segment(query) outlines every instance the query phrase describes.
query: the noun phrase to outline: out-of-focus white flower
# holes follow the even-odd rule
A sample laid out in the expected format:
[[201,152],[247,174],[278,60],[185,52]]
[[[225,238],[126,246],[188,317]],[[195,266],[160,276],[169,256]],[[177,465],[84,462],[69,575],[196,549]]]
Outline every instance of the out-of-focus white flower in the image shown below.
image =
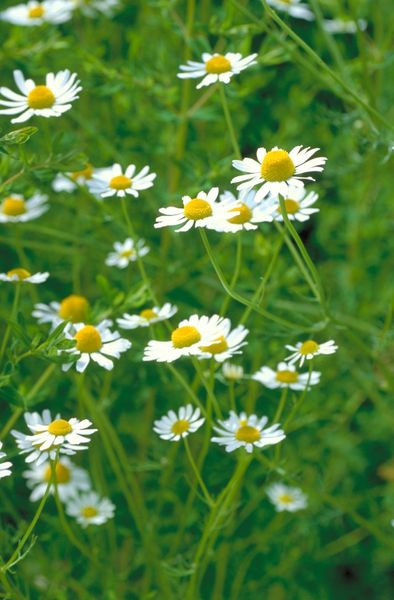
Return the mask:
[[[67,457],[63,457],[56,462],[55,473],[57,488],[60,500],[64,502],[73,497],[80,491],[85,491],[90,489],[91,485],[88,473],[83,469],[75,465]],[[27,485],[32,491],[29,499],[33,502],[42,498],[52,477],[52,468],[51,463],[46,461],[38,466],[35,462],[29,470],[23,472]],[[54,486],[52,483],[50,493],[54,492]]]
[[124,242],[114,242],[114,252],[109,253],[105,261],[106,266],[115,266],[121,269],[126,268],[131,262],[135,262],[138,256],[141,257],[145,256],[150,250],[143,239],[138,240],[135,245],[134,242],[131,238],[127,238]]
[[43,283],[47,280],[49,276],[49,272],[40,272],[33,274],[23,268],[15,268],[5,273],[0,273],[0,281],[10,282],[13,283],[17,282],[37,284]]
[[93,491],[89,491],[71,499],[67,502],[66,509],[67,514],[75,518],[78,523],[83,527],[87,527],[89,525],[100,525],[106,522],[114,516],[115,508],[114,504],[107,498],[103,498]]
[[156,306],[142,310],[138,315],[131,315],[127,313],[124,313],[121,318],[116,319],[118,326],[124,329],[134,329],[140,327],[147,327],[155,323],[171,318],[178,310],[177,306],[166,303],[161,307]]
[[27,200],[25,200],[23,196],[18,194],[13,194],[7,197],[1,202],[0,209],[0,223],[12,223],[25,222],[36,219],[43,214],[49,209],[48,196],[37,193]]
[[42,3],[35,0],[30,0],[26,3],[22,3],[8,8],[0,13],[0,19],[4,20],[16,25],[27,26],[34,26],[41,25],[45,23],[58,24],[63,23],[71,19],[73,7],[71,0],[44,0]]
[[290,487],[280,483],[273,483],[267,490],[267,494],[270,500],[274,505],[277,511],[280,512],[284,511],[295,512],[303,509],[307,507],[307,496],[298,488]]

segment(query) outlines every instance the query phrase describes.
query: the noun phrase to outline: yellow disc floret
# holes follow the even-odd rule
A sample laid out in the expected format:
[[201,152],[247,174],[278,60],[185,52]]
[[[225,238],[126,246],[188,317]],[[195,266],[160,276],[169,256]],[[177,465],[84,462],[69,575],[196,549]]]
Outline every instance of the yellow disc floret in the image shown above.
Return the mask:
[[26,213],[26,208],[24,199],[13,197],[8,197],[2,202],[1,206],[1,210],[5,215],[10,216],[18,216]]
[[241,203],[235,208],[230,210],[230,212],[239,213],[233,217],[227,220],[233,224],[243,224],[250,221],[253,215],[251,210],[245,203]]
[[64,436],[72,432],[72,427],[69,422],[63,419],[56,419],[49,424],[47,429],[50,434],[57,436]]
[[283,494],[278,498],[281,503],[288,504],[292,503],[294,500],[294,498],[289,494]]
[[189,219],[194,221],[204,219],[212,216],[212,208],[210,204],[205,200],[198,198],[194,198],[185,205],[184,209],[184,213],[185,217]]
[[92,506],[86,506],[82,508],[81,513],[82,516],[87,519],[92,518],[98,515],[98,509]]
[[77,332],[75,336],[76,344],[76,348],[82,353],[93,353],[97,352],[101,349],[102,345],[102,340],[99,331],[94,326],[90,325],[86,325]]
[[218,354],[224,352],[229,349],[228,348],[228,344],[224,336],[220,336],[215,342],[208,346],[203,346],[199,349],[204,352],[207,352],[213,354]]
[[130,258],[130,257],[135,255],[136,253],[134,249],[128,249],[120,252],[120,256],[123,258]]
[[276,380],[282,383],[288,384],[295,383],[298,381],[298,373],[295,371],[285,370],[281,370],[283,371],[278,371],[276,374]]
[[87,163],[85,168],[79,171],[75,171],[69,174],[69,177],[75,181],[76,181],[81,178],[85,180],[87,180],[91,179],[93,174],[94,170],[91,164]]
[[[55,469],[55,479],[58,484],[64,484],[69,482],[71,478],[71,472],[69,468],[61,463],[57,463]],[[52,469],[50,465],[45,469],[44,476],[44,480],[49,482],[52,476]]]
[[44,7],[42,5],[38,5],[34,7],[33,7],[28,10],[28,17],[32,19],[36,19],[40,18],[44,15],[45,11]]
[[145,309],[140,312],[140,316],[145,319],[149,321],[154,319],[158,317],[157,313],[152,309]]
[[199,332],[195,327],[191,326],[183,326],[176,329],[172,332],[171,339],[174,347],[179,349],[192,346],[197,343],[201,340],[201,336]]
[[72,294],[62,300],[59,307],[58,314],[61,319],[68,320],[74,323],[78,323],[83,322],[86,320],[89,308],[88,302],[86,298],[80,295]]
[[300,354],[304,355],[313,354],[317,352],[319,348],[319,345],[313,340],[306,340],[301,346],[299,350]]
[[266,181],[273,182],[285,181],[292,177],[295,172],[295,166],[287,151],[281,149],[268,151],[263,159],[261,166],[261,175]]
[[[288,214],[293,214],[297,213],[300,207],[300,205],[298,201],[288,198],[284,200],[284,202],[287,215]],[[279,206],[277,210],[277,211],[281,213],[281,207]]]
[[222,55],[218,55],[213,57],[206,62],[205,66],[207,73],[212,74],[221,74],[226,72],[231,71],[231,64],[229,60]]
[[132,180],[124,175],[119,175],[114,177],[110,180],[109,185],[112,189],[119,190],[124,190],[130,188],[132,183]]
[[256,442],[260,440],[260,433],[258,429],[252,426],[248,425],[241,425],[237,431],[235,435],[236,439],[248,443],[252,443]]
[[31,276],[31,273],[27,270],[23,268],[16,268],[7,272],[7,277],[12,277],[16,275],[19,280],[21,281]]
[[188,431],[190,426],[188,421],[183,419],[179,419],[172,425],[171,430],[175,435],[180,435]]
[[27,98],[27,102],[29,107],[35,109],[40,109],[51,108],[55,102],[56,98],[52,91],[48,87],[44,85],[39,85],[29,92]]

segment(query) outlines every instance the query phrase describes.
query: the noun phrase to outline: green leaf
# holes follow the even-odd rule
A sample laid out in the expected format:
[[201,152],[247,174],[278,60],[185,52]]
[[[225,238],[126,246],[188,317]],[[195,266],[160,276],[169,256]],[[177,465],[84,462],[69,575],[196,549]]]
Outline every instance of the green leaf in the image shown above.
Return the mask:
[[12,131],[0,138],[0,143],[5,146],[9,145],[22,144],[26,143],[34,134],[38,132],[38,128],[33,126],[27,126],[29,127],[24,127],[20,129]]

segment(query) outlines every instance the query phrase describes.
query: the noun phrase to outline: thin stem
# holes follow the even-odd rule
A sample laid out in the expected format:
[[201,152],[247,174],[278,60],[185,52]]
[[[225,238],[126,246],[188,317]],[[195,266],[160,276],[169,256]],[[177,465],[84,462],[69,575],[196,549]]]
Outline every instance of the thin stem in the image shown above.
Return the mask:
[[206,378],[203,371],[199,360],[196,358],[191,360],[192,361],[197,372],[199,376],[200,380],[206,391],[209,399],[211,401],[218,418],[222,418],[222,415],[220,407],[213,390],[211,385],[206,382]]
[[186,380],[178,370],[170,363],[166,363],[168,368],[187,392],[194,404],[200,408],[201,412],[206,418],[207,412],[202,404],[193,390],[189,385]]
[[[230,289],[234,290],[239,277],[242,261],[242,231],[239,231],[236,235],[236,252],[235,265],[232,278],[230,284]],[[224,300],[219,314],[224,315],[226,312],[230,301],[230,297],[231,296],[227,295]]]
[[309,367],[308,378],[304,389],[302,394],[300,398],[294,405],[284,425],[284,430],[287,431],[290,423],[293,419],[296,414],[299,410],[300,406],[303,404],[306,394],[309,389],[310,380],[311,380],[313,364],[313,360],[310,360]]
[[198,482],[201,488],[205,498],[210,506],[213,506],[213,501],[204,482],[197,466],[192,455],[188,441],[186,437],[183,438],[187,456],[193,471]]
[[231,141],[233,147],[234,153],[237,159],[241,159],[241,154],[240,150],[235,133],[231,115],[229,108],[224,88],[224,84],[219,83],[219,88],[221,100],[222,105]]
[[285,406],[289,388],[287,386],[282,389],[281,397],[273,420],[274,423],[278,423],[283,411]]
[[16,285],[13,303],[12,306],[10,320],[7,324],[2,343],[0,350],[0,363],[1,363],[9,338],[11,331],[12,323],[16,317],[19,304],[20,297],[21,291],[21,282],[17,282]]

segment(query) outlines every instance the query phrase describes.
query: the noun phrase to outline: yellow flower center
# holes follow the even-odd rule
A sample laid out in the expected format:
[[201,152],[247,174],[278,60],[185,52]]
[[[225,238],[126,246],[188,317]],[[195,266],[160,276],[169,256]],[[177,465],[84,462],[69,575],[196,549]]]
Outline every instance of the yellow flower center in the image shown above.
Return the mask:
[[293,498],[290,494],[284,494],[278,497],[279,501],[285,504],[287,504],[292,503],[294,499]]
[[[295,200],[288,198],[284,200],[284,201],[286,212],[286,213],[290,214],[294,214],[299,210],[300,206],[299,202]],[[277,210],[280,214],[282,211],[280,205]]]
[[64,436],[68,434],[72,431],[72,427],[69,422],[63,419],[56,419],[49,424],[47,429],[50,434],[57,436]]
[[180,435],[188,431],[189,429],[189,423],[188,421],[183,419],[179,419],[172,425],[171,430],[175,435]]
[[243,224],[247,222],[249,222],[252,217],[252,212],[248,206],[244,203],[240,203],[240,205],[230,211],[231,212],[238,212],[238,214],[232,218],[228,219],[229,222],[235,224]]
[[260,439],[260,433],[258,429],[254,427],[249,425],[243,424],[239,428],[235,435],[236,439],[248,443],[254,443]]
[[306,340],[301,346],[299,350],[300,354],[304,355],[313,354],[317,352],[319,348],[319,346],[315,341],[311,340]]
[[189,219],[194,221],[204,219],[208,217],[212,216],[212,208],[210,204],[206,201],[202,199],[196,198],[188,202],[184,208],[184,213],[185,217]]
[[1,210],[5,215],[12,216],[18,216],[22,214],[26,213],[25,201],[22,199],[12,197],[8,197],[3,201],[1,206]]
[[35,109],[40,109],[51,108],[55,102],[56,98],[52,91],[48,87],[44,85],[39,85],[29,92],[27,98],[27,102],[29,107]]
[[152,309],[145,309],[140,312],[140,316],[148,321],[154,319],[158,316],[156,312]]
[[203,346],[199,349],[204,352],[208,352],[212,354],[218,354],[224,352],[228,349],[228,344],[224,336],[220,336],[214,343],[208,346]]
[[78,331],[74,337],[76,341],[76,347],[80,352],[85,353],[92,353],[97,352],[101,349],[102,345],[102,340],[99,332],[94,326],[90,325],[86,325]]
[[16,275],[20,281],[24,280],[32,275],[31,274],[28,270],[27,270],[23,268],[16,268],[6,272],[9,277]]
[[205,66],[207,73],[212,74],[219,74],[227,72],[231,70],[231,64],[229,60],[222,55],[218,55],[213,57],[206,62]]
[[133,249],[129,249],[120,252],[120,256],[124,258],[130,258],[130,257],[135,255],[135,250]]
[[[55,469],[55,476],[57,484],[64,484],[69,482],[71,478],[71,473],[70,469],[61,463],[57,463]],[[44,472],[44,481],[49,482],[52,476],[52,469],[49,465]]]
[[273,182],[285,181],[292,177],[295,171],[295,166],[287,151],[281,149],[277,150],[272,150],[266,153],[261,165],[261,175],[266,181]]
[[45,11],[44,7],[40,5],[37,5],[37,6],[30,8],[28,12],[28,17],[32,19],[36,19],[40,18],[44,15]]
[[199,331],[193,326],[183,326],[176,329],[172,332],[171,339],[172,343],[175,348],[182,348],[191,346],[199,342],[201,338]]
[[62,300],[59,307],[58,314],[61,319],[68,320],[74,323],[78,323],[83,322],[86,320],[89,308],[88,300],[82,296],[73,294]]
[[114,177],[110,180],[109,185],[112,188],[116,190],[124,190],[130,188],[132,183],[132,180],[124,175],[119,175]]
[[276,374],[276,380],[282,383],[288,384],[295,383],[298,381],[298,373],[294,371],[286,370],[281,370],[283,371],[278,371]]
[[98,515],[98,509],[92,506],[84,506],[81,511],[81,515],[85,518],[90,518],[94,517]]
[[70,173],[69,177],[75,181],[80,178],[87,180],[91,179],[93,174],[94,170],[91,164],[88,163],[84,169]]

